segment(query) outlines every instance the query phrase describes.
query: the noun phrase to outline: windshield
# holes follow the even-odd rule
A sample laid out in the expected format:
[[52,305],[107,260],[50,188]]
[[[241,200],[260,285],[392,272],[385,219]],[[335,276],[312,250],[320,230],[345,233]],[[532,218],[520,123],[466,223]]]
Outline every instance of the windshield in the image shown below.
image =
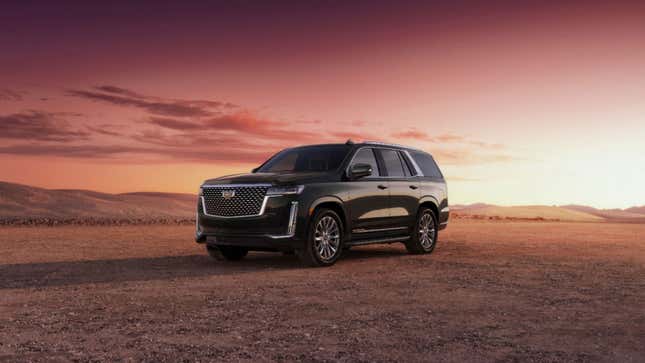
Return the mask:
[[344,145],[325,145],[323,146],[314,146],[289,149],[284,150],[275,155],[259,168],[257,172],[271,172],[275,173],[282,172],[325,172],[337,170],[351,147]]

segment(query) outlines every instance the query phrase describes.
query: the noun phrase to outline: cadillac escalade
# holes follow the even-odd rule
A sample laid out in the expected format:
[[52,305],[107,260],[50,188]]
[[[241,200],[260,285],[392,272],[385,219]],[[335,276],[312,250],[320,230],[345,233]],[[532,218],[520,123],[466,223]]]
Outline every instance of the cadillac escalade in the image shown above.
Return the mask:
[[207,180],[200,186],[197,204],[196,241],[205,244],[206,250],[213,258],[233,261],[242,259],[250,251],[272,251],[297,254],[301,261],[308,266],[329,266],[335,263],[344,251],[354,246],[381,243],[403,243],[409,253],[418,254],[432,253],[437,243],[438,232],[447,226],[449,215],[446,183],[439,168],[431,155],[421,150],[397,145],[374,142],[354,143],[350,141],[343,144],[330,144],[294,147],[280,151],[250,173],[233,175]]

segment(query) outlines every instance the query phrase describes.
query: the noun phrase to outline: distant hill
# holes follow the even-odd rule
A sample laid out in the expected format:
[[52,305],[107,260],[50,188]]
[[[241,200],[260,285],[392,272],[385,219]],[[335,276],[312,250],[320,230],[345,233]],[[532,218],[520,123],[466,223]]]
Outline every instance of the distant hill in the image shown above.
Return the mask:
[[627,212],[639,214],[645,215],[645,206],[640,206],[642,207],[632,207],[625,210]]
[[638,212],[639,208],[636,207],[623,210],[621,209],[598,209],[591,207],[587,206],[575,205],[566,205],[561,207],[568,209],[580,211],[601,217],[607,219],[620,219],[641,218],[645,218],[645,207],[640,207],[641,213]]
[[555,206],[543,206],[539,205],[525,206],[499,206],[480,203],[468,205],[459,205],[451,206],[451,210],[457,215],[468,217],[491,218],[526,219],[536,219],[570,221],[604,221],[635,222],[640,223],[645,221],[645,213],[636,213],[640,208],[631,208],[626,210],[616,209],[597,209],[592,207],[577,205]]
[[[191,194],[144,192],[113,194],[84,190],[53,190],[6,182],[0,182],[0,224],[50,224],[54,221],[77,223],[142,223],[170,220],[190,221],[194,219],[196,196]],[[536,219],[570,221],[612,221],[645,223],[645,207],[635,207],[624,210],[616,209],[602,210],[591,207],[578,205],[556,206],[499,206],[480,203],[468,205],[451,205],[452,216],[469,218]]]
[[483,204],[476,204],[472,205],[456,206],[450,208],[456,215],[469,216],[492,217],[519,219],[541,219],[552,220],[575,221],[601,221],[603,218],[584,212],[564,208],[555,206],[542,206],[538,205],[532,206],[499,206]]
[[138,219],[161,218],[194,218],[196,196],[189,194],[167,193],[137,193],[111,194],[85,190],[52,190],[5,182],[0,182],[0,219],[27,218],[34,219],[38,218],[65,219],[93,218],[104,219]]

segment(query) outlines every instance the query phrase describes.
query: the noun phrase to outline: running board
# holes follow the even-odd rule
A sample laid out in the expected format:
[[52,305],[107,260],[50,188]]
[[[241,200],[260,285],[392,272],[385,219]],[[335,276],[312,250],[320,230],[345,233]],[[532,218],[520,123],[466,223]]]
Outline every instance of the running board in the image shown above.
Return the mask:
[[373,239],[353,241],[349,241],[344,245],[349,246],[356,246],[374,244],[387,243],[402,242],[407,240],[410,239],[410,236],[400,236],[398,237],[389,237],[385,238]]

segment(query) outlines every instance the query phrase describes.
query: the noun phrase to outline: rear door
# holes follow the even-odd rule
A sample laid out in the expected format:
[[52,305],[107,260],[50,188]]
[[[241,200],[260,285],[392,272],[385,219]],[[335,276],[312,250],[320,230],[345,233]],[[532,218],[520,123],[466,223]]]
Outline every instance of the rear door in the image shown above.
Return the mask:
[[396,149],[382,148],[378,150],[379,158],[384,167],[389,183],[390,198],[389,203],[389,214],[390,218],[388,225],[392,228],[397,228],[409,232],[409,228],[412,227],[416,218],[416,214],[419,203],[420,192],[418,178],[415,174],[414,169],[409,166],[402,152]]

